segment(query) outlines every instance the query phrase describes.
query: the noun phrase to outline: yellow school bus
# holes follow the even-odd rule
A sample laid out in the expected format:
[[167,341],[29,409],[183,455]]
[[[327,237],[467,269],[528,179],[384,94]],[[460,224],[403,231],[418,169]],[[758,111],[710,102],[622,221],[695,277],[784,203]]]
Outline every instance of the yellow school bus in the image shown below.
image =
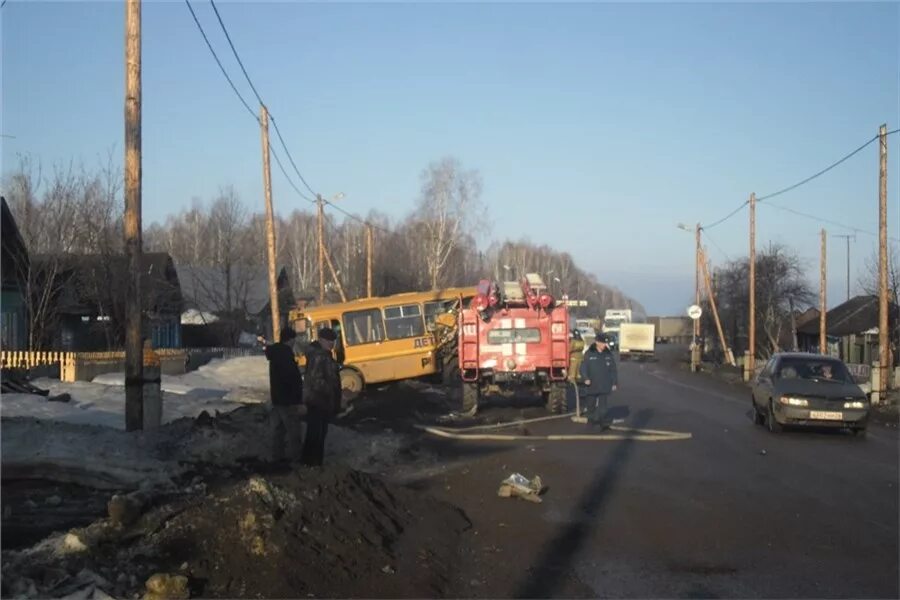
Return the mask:
[[[313,341],[319,328],[329,327],[339,333],[334,355],[342,366],[341,375],[342,387],[351,395],[357,394],[367,385],[415,378],[437,374],[441,368],[435,356],[434,320],[437,316],[452,309],[461,298],[467,303],[476,293],[476,287],[461,287],[422,292],[403,293],[390,296],[369,298],[290,311],[289,320],[297,333],[297,344],[302,348]],[[306,363],[302,355],[299,359],[301,367]]]

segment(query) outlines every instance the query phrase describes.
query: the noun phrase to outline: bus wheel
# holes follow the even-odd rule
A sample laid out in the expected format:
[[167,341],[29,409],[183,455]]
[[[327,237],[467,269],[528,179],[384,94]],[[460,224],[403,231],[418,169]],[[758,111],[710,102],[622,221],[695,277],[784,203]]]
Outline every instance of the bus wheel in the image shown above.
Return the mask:
[[[361,374],[354,369],[347,368],[340,370],[340,375],[341,387],[343,392],[342,397],[342,405],[348,404],[354,400],[363,391],[364,383]],[[346,409],[346,406],[341,407]]]
[[481,393],[478,383],[467,382],[463,382],[462,387],[462,408],[463,412],[472,415],[476,414],[480,400]]

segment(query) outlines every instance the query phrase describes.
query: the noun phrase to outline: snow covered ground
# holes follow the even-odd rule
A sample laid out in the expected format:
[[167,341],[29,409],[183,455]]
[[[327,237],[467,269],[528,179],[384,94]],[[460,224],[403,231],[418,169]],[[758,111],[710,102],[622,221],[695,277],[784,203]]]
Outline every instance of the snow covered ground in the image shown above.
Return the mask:
[[[246,404],[254,404],[267,401],[269,392],[267,362],[264,357],[255,356],[223,360],[217,359],[195,371],[181,376],[162,376],[163,404],[163,422],[167,423],[183,417],[195,417],[203,411],[213,414],[217,411],[227,412]],[[84,425],[96,425],[124,429],[124,415],[125,397],[123,372],[99,375],[93,382],[64,383],[53,379],[39,379],[33,382],[38,387],[50,390],[51,396],[67,393],[71,396],[70,402],[51,402],[43,396],[24,394],[0,394],[0,417],[26,417]]]

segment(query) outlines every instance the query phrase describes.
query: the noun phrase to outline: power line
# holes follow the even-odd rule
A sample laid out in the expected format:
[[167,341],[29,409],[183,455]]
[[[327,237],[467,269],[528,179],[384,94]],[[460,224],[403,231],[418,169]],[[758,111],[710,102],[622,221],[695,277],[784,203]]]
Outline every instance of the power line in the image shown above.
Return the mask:
[[210,0],[210,3],[234,55],[245,77],[257,99],[260,105],[265,105],[261,97],[253,83],[237,51],[226,28],[215,3],[214,0]]
[[[233,91],[247,111],[256,122],[259,123],[259,118],[237,88],[218,56],[203,28],[189,0],[184,0],[209,50],[223,75]],[[288,183],[300,197],[312,203],[316,202],[304,194],[297,186],[287,172],[278,155],[270,144],[269,148],[275,161]],[[282,138],[282,145],[286,147]],[[281,138],[280,132],[277,137]],[[293,159],[291,161],[293,165]],[[296,165],[294,167],[296,171]]]
[[308,183],[299,170],[283,138],[274,116],[270,114],[271,122],[272,120],[273,127],[289,161],[297,175],[311,194],[316,195],[316,193]]
[[[249,74],[243,63],[220,14],[214,0],[210,0],[211,5],[222,30],[237,62],[243,74],[260,105],[266,105],[249,75]],[[281,133],[274,115],[270,114],[270,118],[274,129],[287,158],[303,185],[308,189],[311,194],[316,195],[316,193],[303,176],[296,164],[289,150]]]
[[867,141],[862,145],[847,155],[811,176],[801,181],[776,192],[760,197],[756,201],[763,201],[788,192],[801,186],[823,175],[857,154],[874,142],[880,137],[877,135]]
[[708,240],[725,258],[729,263],[731,260],[730,256],[725,252],[709,234],[710,233],[706,232],[704,239]]
[[[798,211],[794,209],[770,203],[764,205],[799,216],[825,224],[833,225],[840,228],[875,237],[879,236],[876,233],[853,226],[842,223],[811,214]],[[894,241],[900,241],[898,238],[888,238]]]
[[224,67],[208,38],[189,0],[184,0],[208,48],[215,60],[218,66],[228,83],[243,105],[255,121],[259,122],[259,118],[247,102],[239,91]]
[[[867,141],[862,145],[829,166],[799,182],[770,194],[765,195],[757,198],[757,202],[761,202],[775,197],[793,190],[823,175],[848,160],[879,139],[878,134]],[[750,202],[745,201],[729,214],[709,225],[701,227],[701,229],[708,230],[730,219]],[[900,132],[900,128],[890,131],[885,135],[891,135]]]
[[749,204],[749,201],[745,201],[727,215],[711,224],[706,226],[701,226],[701,230],[708,230],[717,226],[723,223],[731,218],[739,212],[746,206]]

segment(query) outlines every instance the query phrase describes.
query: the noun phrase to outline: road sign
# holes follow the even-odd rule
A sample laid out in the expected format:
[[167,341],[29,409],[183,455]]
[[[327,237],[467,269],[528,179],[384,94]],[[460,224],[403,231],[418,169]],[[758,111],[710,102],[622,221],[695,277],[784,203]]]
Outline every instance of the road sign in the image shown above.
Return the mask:
[[691,305],[687,311],[688,316],[693,320],[697,320],[701,317],[703,312],[701,307],[697,305]]
[[562,303],[568,305],[566,306],[584,307],[588,306],[588,302],[585,300],[574,300],[571,299],[567,300],[563,300]]

